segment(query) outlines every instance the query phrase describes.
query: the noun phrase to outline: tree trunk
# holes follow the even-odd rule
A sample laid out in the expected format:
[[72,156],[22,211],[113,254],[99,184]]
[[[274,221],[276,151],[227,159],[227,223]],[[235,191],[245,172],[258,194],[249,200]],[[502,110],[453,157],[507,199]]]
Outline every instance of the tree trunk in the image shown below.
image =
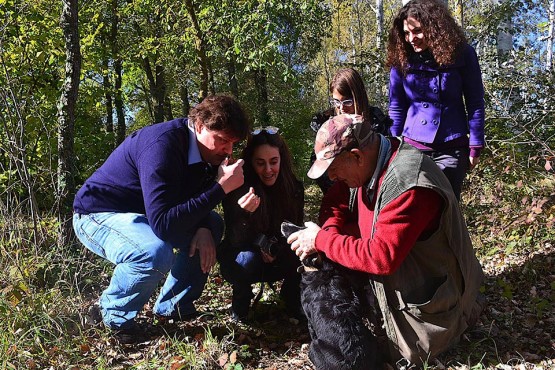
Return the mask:
[[107,59],[105,59],[104,62],[103,85],[106,102],[106,132],[114,132],[113,115],[113,105],[112,92],[112,88],[109,76],[109,63]]
[[199,97],[201,101],[206,97],[208,93],[210,75],[209,77],[209,66],[207,54],[207,46],[204,37],[203,33],[198,22],[195,8],[192,0],[185,0],[185,4],[191,20],[195,32],[194,36],[198,62],[201,69],[201,85],[199,93]]
[[[498,64],[500,65],[506,58],[506,57],[513,47],[513,24],[511,18],[507,16],[506,19],[500,22],[497,33],[497,46]],[[495,0],[495,4],[498,5],[508,0]]]
[[376,31],[377,29],[376,36],[376,48],[377,50],[381,50],[384,30],[383,29],[384,10],[383,5],[383,0],[376,0]]
[[165,101],[164,106],[165,104],[165,119],[167,120],[171,120],[174,118],[173,115],[171,102],[168,95],[166,93]]
[[460,26],[464,28],[464,5],[463,0],[455,0],[455,18],[458,22]]
[[72,205],[75,189],[74,142],[75,113],[80,79],[81,61],[78,24],[78,0],[62,0],[62,10],[60,22],[64,37],[66,54],[65,73],[61,96],[58,105],[58,165],[57,214],[60,230],[58,241],[59,246],[67,245],[71,241],[72,231],[71,223]]
[[[231,93],[234,97],[238,98],[239,94],[238,87],[237,74],[236,65],[234,57],[230,55],[228,60],[226,61],[227,73],[229,88]],[[231,40],[228,40],[227,46],[230,50],[232,46]]]
[[116,125],[115,146],[117,147],[124,140],[126,132],[126,127],[123,101],[122,94],[122,62],[118,42],[119,19],[118,12],[118,0],[112,0],[111,5],[111,11],[112,19],[111,17],[110,37],[111,51],[114,67],[114,99],[117,121]]
[[551,0],[549,8],[549,27],[547,43],[547,52],[546,69],[549,71],[553,70],[553,46],[555,34],[555,0]]
[[184,82],[180,87],[180,96],[182,104],[181,105],[182,111],[182,115],[183,117],[187,117],[189,113],[190,107],[190,103],[188,95],[188,91],[187,87]]
[[207,58],[208,67],[209,79],[209,92],[212,96],[213,95],[216,93],[215,87],[214,74],[212,66],[212,62],[211,62],[210,58]]
[[121,88],[122,86],[122,63],[120,59],[116,59],[114,62],[115,78],[115,103],[117,120],[116,139],[115,143],[117,147],[125,139],[126,133],[126,126],[123,101]]
[[143,60],[143,66],[149,83],[149,87],[150,95],[154,101],[153,114],[153,119],[155,123],[162,122],[165,120],[165,108],[164,106],[166,91],[164,70],[163,66],[157,65],[155,67],[155,75],[153,72],[150,64],[150,60],[146,56]]

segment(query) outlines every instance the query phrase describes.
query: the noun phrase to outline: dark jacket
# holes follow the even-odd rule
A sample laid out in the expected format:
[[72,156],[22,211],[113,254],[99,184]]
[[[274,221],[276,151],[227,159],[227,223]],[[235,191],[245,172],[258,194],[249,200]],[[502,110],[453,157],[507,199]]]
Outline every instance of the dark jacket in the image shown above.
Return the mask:
[[[253,213],[247,212],[240,207],[237,202],[239,198],[246,194],[252,185],[246,183],[241,187],[230,193],[223,201],[224,217],[226,229],[224,240],[222,246],[241,249],[249,249],[257,235],[262,233],[270,237],[275,236],[281,244],[286,245],[285,239],[281,237],[280,226],[282,221],[287,220],[301,226],[303,221],[304,191],[303,185],[299,180],[295,192],[288,200],[287,204],[280,204],[276,192],[281,191],[276,187],[265,187],[255,188],[255,193],[260,196],[262,191],[265,192],[261,206]],[[265,210],[268,212],[267,223],[263,222],[262,214]],[[266,202],[265,206],[262,205]]]

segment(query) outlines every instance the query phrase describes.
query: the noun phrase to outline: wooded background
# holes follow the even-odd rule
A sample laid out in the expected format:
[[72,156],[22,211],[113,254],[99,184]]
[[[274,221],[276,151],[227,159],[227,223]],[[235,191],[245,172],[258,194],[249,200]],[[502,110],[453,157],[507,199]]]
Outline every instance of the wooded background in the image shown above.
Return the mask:
[[[351,65],[363,75],[371,103],[387,110],[388,69],[384,68],[386,40],[392,19],[401,5],[401,0],[295,0],[155,0],[0,0],[0,179],[0,268],[7,272],[0,280],[5,298],[16,306],[31,290],[31,286],[44,287],[64,279],[79,279],[70,258],[82,252],[72,235],[70,217],[74,192],[129,132],[146,125],[187,115],[189,109],[210,93],[227,93],[236,96],[247,108],[255,125],[272,125],[280,127],[293,152],[298,175],[306,173],[313,137],[308,124],[314,112],[327,108],[329,81],[338,68]],[[551,166],[555,158],[555,76],[553,58],[555,0],[449,0],[448,5],[478,52],[486,91],[486,148],[480,168],[480,191],[500,189],[499,181],[529,192],[511,201],[526,205],[533,218],[518,221],[529,225],[552,204],[552,195],[534,198],[538,182],[554,178]],[[545,216],[539,228],[553,229],[553,214]],[[519,246],[529,227],[508,242]],[[493,224],[507,220],[487,220]],[[477,212],[478,208],[469,208],[467,212]]]
[[[308,134],[308,123],[312,113],[327,106],[329,80],[340,66],[352,66],[363,74],[372,103],[387,109],[387,71],[383,64],[386,39],[392,18],[401,5],[399,1],[378,0],[374,1],[271,1],[237,0],[182,2],[163,0],[58,1],[48,0],[29,1],[1,0],[0,12],[3,22],[1,35],[0,113],[3,127],[0,156],[0,188],[4,208],[17,208],[36,219],[45,210],[55,211],[62,226],[67,220],[75,190],[129,132],[145,125],[187,115],[189,108],[213,92],[234,94],[249,109],[255,125],[275,125],[282,128],[291,144],[300,172],[304,172],[303,161],[308,155],[311,138]],[[547,157],[553,155],[553,29],[554,25],[553,0],[501,1],[494,0],[468,1],[457,0],[449,4],[479,54],[487,95],[487,137],[489,145],[502,146],[514,144],[515,153]],[[62,232],[61,243],[66,243],[68,235]]]

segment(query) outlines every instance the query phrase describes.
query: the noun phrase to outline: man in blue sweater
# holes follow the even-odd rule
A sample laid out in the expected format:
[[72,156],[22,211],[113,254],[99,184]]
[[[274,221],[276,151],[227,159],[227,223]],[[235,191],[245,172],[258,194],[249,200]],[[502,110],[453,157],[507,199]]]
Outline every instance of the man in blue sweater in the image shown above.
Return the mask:
[[145,127],[129,135],[79,190],[74,201],[73,227],[78,238],[88,249],[115,264],[111,282],[100,298],[99,304],[105,325],[114,331],[121,343],[133,343],[146,339],[144,330],[133,320],[152,295],[161,279],[168,275],[153,309],[154,315],[182,320],[194,317],[197,313],[193,302],[201,295],[209,272],[216,260],[215,246],[220,242],[223,231],[222,218],[212,210],[227,194],[243,184],[243,160],[230,164],[227,158],[232,154],[233,144],[245,138],[249,129],[248,119],[240,104],[232,97],[221,95],[209,96],[192,110],[188,118],[182,118]]

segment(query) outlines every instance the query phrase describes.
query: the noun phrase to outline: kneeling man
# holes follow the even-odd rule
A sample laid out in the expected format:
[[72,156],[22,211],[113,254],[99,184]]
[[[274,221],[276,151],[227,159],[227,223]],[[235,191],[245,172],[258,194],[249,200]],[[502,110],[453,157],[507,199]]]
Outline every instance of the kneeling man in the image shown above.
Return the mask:
[[[478,298],[483,272],[474,252],[465,222],[458,203],[448,180],[434,162],[418,150],[403,142],[401,138],[387,138],[371,130],[370,124],[357,115],[339,115],[328,120],[318,131],[315,144],[317,158],[307,175],[312,178],[319,178],[327,169],[330,180],[346,182],[351,191],[334,200],[330,218],[321,227],[307,222],[308,228],[290,235],[288,241],[301,260],[316,252],[324,253],[328,258],[350,269],[368,273],[384,323],[388,338],[388,360],[400,366],[413,364],[420,365],[441,353],[457,342],[464,331],[475,323],[482,307]],[[355,237],[342,233],[343,224],[354,214],[358,222],[361,237]]]

